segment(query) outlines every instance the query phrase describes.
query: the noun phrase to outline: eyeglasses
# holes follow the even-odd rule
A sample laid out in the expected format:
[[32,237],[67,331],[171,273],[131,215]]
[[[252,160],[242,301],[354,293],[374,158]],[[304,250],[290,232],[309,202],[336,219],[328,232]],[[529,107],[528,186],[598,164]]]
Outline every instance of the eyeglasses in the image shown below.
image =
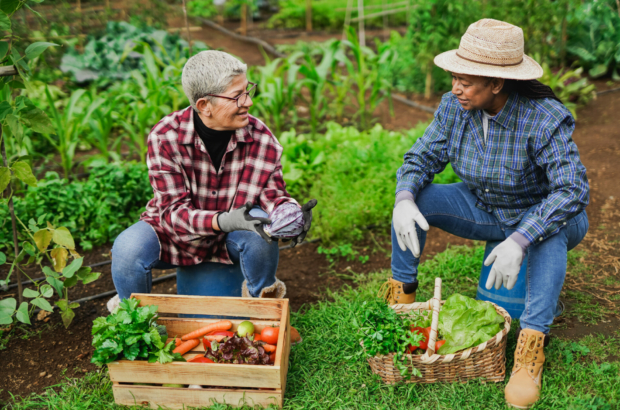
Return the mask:
[[247,101],[248,96],[251,98],[253,98],[256,92],[257,84],[252,82],[248,82],[248,87],[251,87],[236,97],[231,97],[219,95],[211,94],[207,94],[207,96],[222,98],[235,101],[237,102],[237,107],[240,108],[244,106]]

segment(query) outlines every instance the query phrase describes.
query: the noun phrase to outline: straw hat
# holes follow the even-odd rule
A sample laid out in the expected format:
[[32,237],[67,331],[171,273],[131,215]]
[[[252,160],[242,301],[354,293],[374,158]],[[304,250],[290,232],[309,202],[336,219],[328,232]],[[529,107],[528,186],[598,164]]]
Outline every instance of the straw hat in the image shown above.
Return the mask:
[[436,65],[450,72],[480,76],[520,80],[532,80],[542,77],[544,71],[539,64],[524,53],[524,39],[522,29],[509,23],[491,19],[482,19],[470,25],[461,39],[458,50],[447,51],[435,57],[434,61]]

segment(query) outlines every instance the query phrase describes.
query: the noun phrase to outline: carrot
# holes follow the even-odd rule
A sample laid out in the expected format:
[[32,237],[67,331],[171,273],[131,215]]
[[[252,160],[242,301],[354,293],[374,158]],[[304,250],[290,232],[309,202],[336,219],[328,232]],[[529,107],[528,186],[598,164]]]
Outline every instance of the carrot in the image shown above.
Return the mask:
[[213,331],[226,330],[230,329],[232,327],[232,323],[226,319],[222,321],[216,322],[182,336],[182,341],[187,341],[191,339],[197,339]]
[[177,347],[183,343],[183,341],[179,338],[175,338],[175,346],[177,346]]
[[207,335],[205,336],[204,336],[203,340],[211,341],[215,341],[219,342],[228,336],[222,335]]
[[178,353],[182,355],[186,353],[199,345],[199,343],[200,343],[198,339],[192,339],[182,343],[182,344],[176,347],[173,351],[173,353]]
[[276,350],[276,346],[268,344],[266,344],[266,343],[262,345],[264,349],[267,353],[275,352]]

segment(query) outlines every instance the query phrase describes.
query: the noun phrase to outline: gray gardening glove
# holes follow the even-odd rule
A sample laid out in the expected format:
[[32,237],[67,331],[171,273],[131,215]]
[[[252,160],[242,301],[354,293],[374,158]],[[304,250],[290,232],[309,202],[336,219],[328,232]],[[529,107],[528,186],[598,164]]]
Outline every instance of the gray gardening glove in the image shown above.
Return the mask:
[[303,213],[303,219],[304,223],[303,230],[297,237],[291,239],[292,243],[292,247],[294,247],[298,244],[302,243],[306,236],[311,226],[312,218],[312,210],[317,204],[317,199],[312,199],[302,206],[301,210]]
[[267,243],[271,243],[272,239],[265,233],[262,227],[263,224],[271,224],[270,218],[254,217],[249,214],[249,212],[252,208],[252,204],[248,202],[243,206],[230,212],[224,212],[217,215],[217,223],[222,231],[227,233],[240,230],[252,231],[258,233]]
[[485,288],[490,289],[494,284],[496,289],[500,289],[503,283],[505,288],[509,290],[513,288],[517,280],[518,276],[524,257],[524,253],[522,247],[515,241],[509,237],[497,246],[493,250],[489,255],[484,262],[485,266],[493,265],[488,277]]
[[397,203],[393,211],[393,224],[398,244],[401,250],[404,251],[408,248],[416,258],[419,258],[421,252],[416,229],[416,224],[425,231],[429,231],[429,225],[417,206],[412,200],[408,199]]

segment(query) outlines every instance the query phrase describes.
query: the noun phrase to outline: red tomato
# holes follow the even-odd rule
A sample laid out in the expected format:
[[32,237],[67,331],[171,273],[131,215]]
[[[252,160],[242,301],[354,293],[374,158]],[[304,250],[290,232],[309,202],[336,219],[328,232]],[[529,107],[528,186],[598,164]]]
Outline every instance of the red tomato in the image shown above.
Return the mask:
[[261,340],[268,344],[275,345],[277,344],[279,332],[279,328],[270,327],[266,327],[262,330],[261,335]]
[[275,363],[276,357],[276,353],[274,352],[269,355],[271,363]]
[[214,363],[214,361],[208,358],[202,356],[198,356],[189,361],[191,362],[198,363]]
[[209,349],[211,346],[211,342],[205,338],[202,339],[205,350],[208,346]]
[[413,327],[411,328],[412,332],[416,333],[416,332],[424,336],[423,340],[418,343],[420,344],[415,346],[411,345],[409,347],[409,351],[413,352],[418,348],[425,350],[428,348],[428,342],[430,335],[430,327],[425,328],[419,327]]
[[436,342],[436,344],[435,351],[437,352],[440,348],[442,346],[446,343],[446,340],[440,340]]
[[254,336],[254,341],[262,341],[262,338],[260,333],[255,333]]

